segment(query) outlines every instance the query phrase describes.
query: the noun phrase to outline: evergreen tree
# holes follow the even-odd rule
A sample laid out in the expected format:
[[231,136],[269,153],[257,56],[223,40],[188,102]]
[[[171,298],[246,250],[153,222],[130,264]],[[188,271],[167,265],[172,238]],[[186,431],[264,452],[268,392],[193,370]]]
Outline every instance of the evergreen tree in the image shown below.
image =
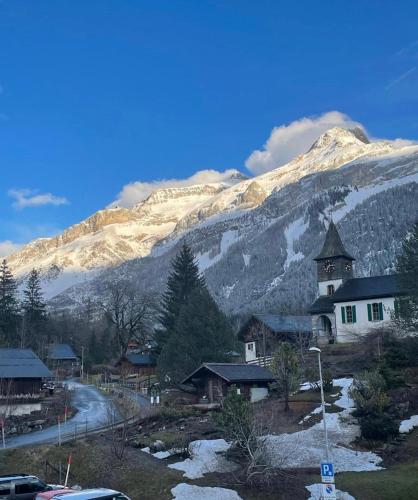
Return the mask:
[[162,350],[157,362],[158,373],[161,381],[168,381],[172,384],[177,384],[201,364],[205,362],[228,362],[235,345],[232,329],[226,317],[221,311],[205,287],[201,286],[195,288],[189,296],[187,301],[180,309],[178,318]]
[[396,304],[396,319],[400,322],[403,327],[407,328],[411,327],[414,328],[418,327],[418,220],[414,226],[412,231],[404,241],[401,254],[398,259],[397,264],[398,281],[401,289],[407,293],[408,297],[398,300]]
[[172,269],[167,281],[167,288],[162,300],[162,313],[160,319],[162,327],[156,334],[160,353],[173,330],[179,315],[181,307],[186,304],[190,295],[195,289],[205,287],[204,278],[200,275],[198,267],[193,254],[189,246],[184,243],[179,253],[172,261]]
[[8,267],[6,260],[3,260],[0,266],[0,335],[1,341],[10,346],[14,346],[18,344],[17,337],[18,313],[17,284],[13,276]]
[[41,354],[44,354],[40,351],[45,350],[48,340],[46,337],[46,306],[43,297],[40,280],[40,274],[38,270],[32,269],[27,280],[26,287],[23,292],[24,298],[22,305],[24,313],[24,336],[21,343],[25,346],[30,346]]

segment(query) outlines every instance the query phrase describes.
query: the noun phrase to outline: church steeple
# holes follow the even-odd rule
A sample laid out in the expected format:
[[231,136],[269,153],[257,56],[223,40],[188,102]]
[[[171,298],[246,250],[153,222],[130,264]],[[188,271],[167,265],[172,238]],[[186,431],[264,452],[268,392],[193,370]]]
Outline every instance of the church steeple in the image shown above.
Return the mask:
[[352,263],[355,259],[346,251],[334,222],[331,219],[327,232],[322,250],[314,259],[317,263],[317,268],[319,292],[320,295],[330,295],[345,281],[353,277],[353,268]]
[[354,261],[355,259],[348,254],[345,249],[337,229],[333,221],[331,219],[328,229],[323,247],[321,251],[318,256],[313,259],[316,261],[339,257],[343,257],[349,260]]

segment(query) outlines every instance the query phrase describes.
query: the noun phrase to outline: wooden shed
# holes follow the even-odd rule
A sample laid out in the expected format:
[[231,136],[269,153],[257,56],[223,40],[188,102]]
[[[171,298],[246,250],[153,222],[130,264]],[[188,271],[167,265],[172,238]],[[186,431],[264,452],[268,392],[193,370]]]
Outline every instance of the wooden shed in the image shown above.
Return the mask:
[[182,381],[182,384],[191,384],[197,388],[197,392],[200,398],[206,397],[209,403],[214,403],[219,402],[225,397],[230,386],[235,385],[240,393],[244,395],[252,402],[264,399],[268,393],[268,385],[274,381],[272,373],[267,369],[260,366],[238,363],[205,363]]

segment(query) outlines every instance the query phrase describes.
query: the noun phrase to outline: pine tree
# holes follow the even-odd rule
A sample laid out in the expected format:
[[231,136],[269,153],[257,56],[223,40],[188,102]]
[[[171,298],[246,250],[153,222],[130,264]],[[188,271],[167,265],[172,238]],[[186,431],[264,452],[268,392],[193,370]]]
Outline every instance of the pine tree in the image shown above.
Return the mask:
[[230,324],[226,317],[221,311],[205,287],[196,288],[189,296],[187,301],[180,309],[178,318],[170,335],[162,350],[157,362],[157,366],[160,380],[165,381],[169,380],[171,384],[177,384],[201,364],[205,362],[226,362],[230,360],[235,344],[234,336]]
[[160,320],[162,327],[157,333],[157,340],[160,352],[173,330],[179,315],[181,307],[186,304],[189,296],[195,289],[205,287],[205,283],[204,278],[200,275],[198,267],[193,254],[189,246],[184,243],[179,253],[172,261],[172,270],[167,281],[167,288],[162,300],[162,313]]
[[27,280],[26,287],[23,292],[24,298],[22,305],[24,313],[24,338],[22,344],[26,344],[39,352],[44,348],[47,341],[45,333],[46,323],[46,308],[41,287],[40,274],[38,270],[32,269]]
[[8,267],[6,260],[3,260],[0,266],[0,338],[6,345],[13,346],[17,345],[17,335],[18,315],[17,284],[13,276]]
[[401,254],[398,259],[396,268],[398,275],[399,287],[406,292],[408,296],[397,301],[396,308],[396,319],[400,322],[402,327],[407,328],[414,328],[418,327],[418,222],[416,222],[411,232],[404,241]]

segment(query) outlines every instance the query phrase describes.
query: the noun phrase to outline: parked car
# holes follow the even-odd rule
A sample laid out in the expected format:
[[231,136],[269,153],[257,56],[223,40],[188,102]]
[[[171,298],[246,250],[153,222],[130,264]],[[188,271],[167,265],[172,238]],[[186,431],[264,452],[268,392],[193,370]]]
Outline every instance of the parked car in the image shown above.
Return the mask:
[[35,500],[50,500],[55,498],[55,495],[66,495],[70,493],[76,492],[78,491],[73,489],[67,488],[53,489],[53,490],[40,493],[35,497]]
[[58,493],[50,498],[50,500],[94,500],[98,499],[103,500],[130,500],[127,496],[117,491],[103,488],[97,488],[95,489],[88,489],[72,493]]
[[34,500],[38,492],[50,491],[53,487],[45,483],[35,476],[24,474],[13,474],[9,475],[0,476],[0,500],[7,500],[11,499],[16,500]]

